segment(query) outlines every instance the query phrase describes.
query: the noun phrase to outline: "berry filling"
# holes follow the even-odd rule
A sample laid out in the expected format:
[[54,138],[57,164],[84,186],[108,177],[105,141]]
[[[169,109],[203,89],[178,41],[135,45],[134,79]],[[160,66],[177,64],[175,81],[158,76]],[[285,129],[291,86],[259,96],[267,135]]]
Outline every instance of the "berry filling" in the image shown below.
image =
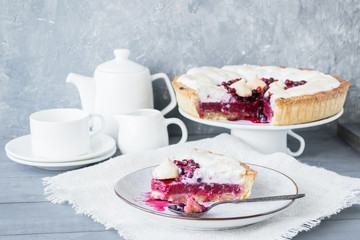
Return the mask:
[[[239,96],[236,92],[236,89],[231,86],[235,83],[242,79],[236,79],[226,82],[222,82],[220,86],[224,87],[230,95],[230,101],[210,102],[199,102],[198,107],[198,111],[201,117],[209,116],[220,113],[226,116],[229,121],[246,120],[256,123],[269,123],[273,117],[273,113],[272,109],[270,105],[270,101],[271,93],[265,94],[269,89],[271,83],[279,81],[273,78],[262,78],[261,80],[266,84],[263,88],[259,86],[251,91],[252,95],[248,97]],[[284,90],[306,84],[306,81],[293,81],[286,79],[285,84]]]
[[151,187],[153,191],[158,191],[165,195],[178,194],[182,194],[187,193],[199,195],[207,196],[211,198],[218,194],[231,193],[240,193],[242,189],[240,185],[236,184],[230,184],[208,183],[184,183],[178,180],[162,180],[152,179]]

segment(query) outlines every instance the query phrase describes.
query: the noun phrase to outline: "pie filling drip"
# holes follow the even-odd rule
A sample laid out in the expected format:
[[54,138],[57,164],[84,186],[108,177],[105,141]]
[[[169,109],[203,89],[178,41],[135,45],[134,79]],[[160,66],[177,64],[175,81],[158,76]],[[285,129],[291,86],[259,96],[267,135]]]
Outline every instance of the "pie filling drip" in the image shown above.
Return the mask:
[[220,113],[227,116],[227,119],[231,121],[244,120],[248,120],[255,123],[270,123],[273,116],[273,111],[271,107],[270,100],[272,93],[268,91],[272,85],[277,88],[281,88],[285,90],[295,87],[304,85],[308,82],[304,80],[298,81],[294,81],[287,79],[284,83],[272,78],[266,79],[262,77],[261,81],[265,82],[264,87],[258,86],[252,90],[250,96],[239,96],[236,89],[232,87],[236,82],[243,80],[240,78],[221,83],[221,86],[225,88],[227,92],[227,96],[220,101],[216,102],[205,102],[199,101],[198,107],[198,111],[201,117],[205,117],[206,115],[210,115]]

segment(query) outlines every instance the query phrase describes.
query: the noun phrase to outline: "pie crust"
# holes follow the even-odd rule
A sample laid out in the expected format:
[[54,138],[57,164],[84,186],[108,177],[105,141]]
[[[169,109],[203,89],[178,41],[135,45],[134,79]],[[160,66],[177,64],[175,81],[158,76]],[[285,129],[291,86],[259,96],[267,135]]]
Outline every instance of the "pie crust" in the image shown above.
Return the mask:
[[[328,91],[319,92],[312,95],[305,95],[286,98],[279,98],[275,99],[273,107],[273,115],[270,124],[275,125],[291,125],[311,122],[327,118],[337,114],[342,110],[346,97],[349,86],[348,82],[337,77],[333,76],[336,79],[341,83],[338,87]],[[216,120],[226,120],[230,117],[221,113],[208,113],[202,116],[201,117],[198,111],[199,97],[195,89],[190,88],[176,80],[182,75],[178,75],[173,81],[172,84],[175,90],[178,103],[181,110],[195,117],[200,118]],[[309,69],[300,69],[303,70],[311,70]]]

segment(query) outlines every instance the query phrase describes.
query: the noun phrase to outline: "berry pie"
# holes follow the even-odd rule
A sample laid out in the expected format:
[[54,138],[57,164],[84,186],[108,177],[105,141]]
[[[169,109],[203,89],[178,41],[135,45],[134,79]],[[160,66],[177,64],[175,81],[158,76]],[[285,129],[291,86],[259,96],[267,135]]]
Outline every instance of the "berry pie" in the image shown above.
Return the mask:
[[153,178],[151,182],[151,198],[154,199],[185,203],[192,198],[197,202],[219,201],[245,199],[250,195],[252,186],[258,173],[245,164],[240,162],[234,158],[197,149],[196,149],[177,157],[172,160],[169,158],[153,170]]
[[177,76],[173,82],[179,107],[185,112],[195,117],[206,119],[221,120],[247,120],[257,123],[269,123],[273,125],[287,125],[298,124],[315,121],[333,116],[341,111],[345,101],[349,83],[339,78],[325,74],[315,70],[268,66],[242,65],[226,66],[221,68],[207,67],[192,68],[185,74]]

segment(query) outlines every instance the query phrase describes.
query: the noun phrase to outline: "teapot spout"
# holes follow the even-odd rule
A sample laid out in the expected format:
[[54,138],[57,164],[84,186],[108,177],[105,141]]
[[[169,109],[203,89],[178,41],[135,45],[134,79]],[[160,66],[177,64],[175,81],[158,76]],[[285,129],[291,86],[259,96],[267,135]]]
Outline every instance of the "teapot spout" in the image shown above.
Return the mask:
[[66,82],[74,84],[77,88],[80,96],[82,107],[86,112],[92,113],[94,112],[94,108],[95,88],[95,80],[92,78],[84,76],[78,74],[70,73],[67,77]]

